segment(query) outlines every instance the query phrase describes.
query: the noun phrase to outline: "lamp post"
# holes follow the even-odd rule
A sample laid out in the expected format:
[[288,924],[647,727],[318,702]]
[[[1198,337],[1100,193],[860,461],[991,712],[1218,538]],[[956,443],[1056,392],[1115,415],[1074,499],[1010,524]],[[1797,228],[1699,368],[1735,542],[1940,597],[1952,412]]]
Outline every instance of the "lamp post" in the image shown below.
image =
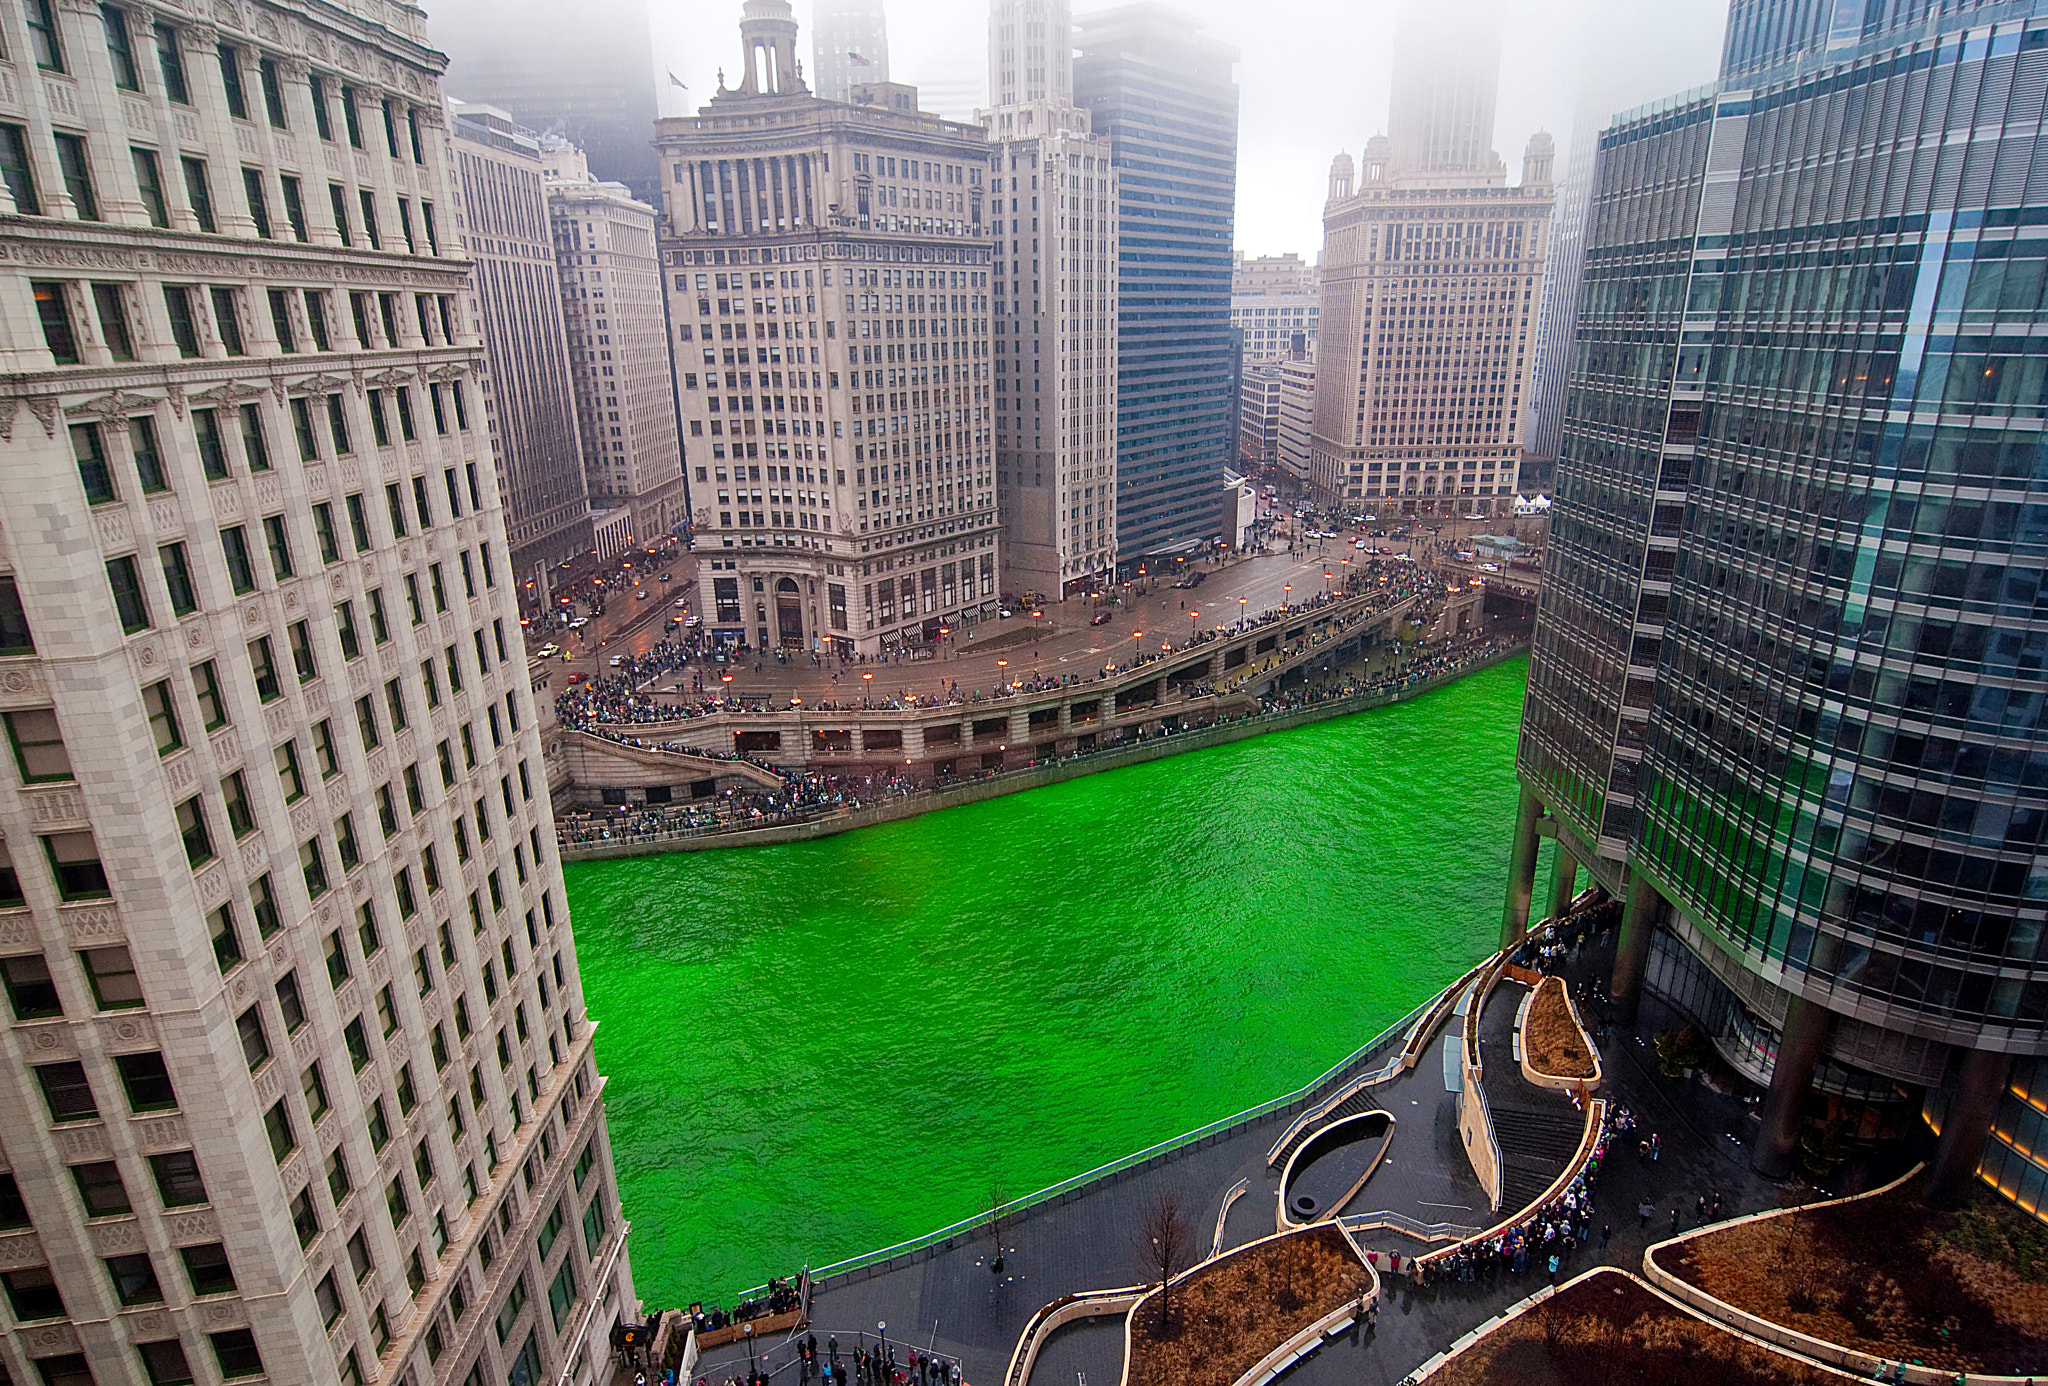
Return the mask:
[[1237,600],[1240,610],[1240,619],[1239,628],[1243,628],[1246,616],[1247,597],[1240,596]]
[[1292,584],[1283,584],[1283,613],[1289,609],[1291,602],[1291,596]]
[[879,1343],[878,1354],[883,1362],[886,1362],[886,1321],[878,1321],[878,1339]]

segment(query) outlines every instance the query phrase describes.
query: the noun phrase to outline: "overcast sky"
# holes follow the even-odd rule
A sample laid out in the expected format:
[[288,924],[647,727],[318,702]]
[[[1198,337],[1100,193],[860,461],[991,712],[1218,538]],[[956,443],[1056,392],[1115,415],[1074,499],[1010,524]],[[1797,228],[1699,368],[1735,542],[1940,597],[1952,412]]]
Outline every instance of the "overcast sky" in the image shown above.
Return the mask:
[[[1312,261],[1320,248],[1320,215],[1331,157],[1341,148],[1357,155],[1367,137],[1385,128],[1394,19],[1405,0],[1172,0],[1176,7],[1203,20],[1210,34],[1240,50],[1241,117],[1236,242],[1249,255],[1295,252]],[[1575,115],[1582,107],[1605,116],[1713,79],[1719,57],[1727,0],[1526,0],[1508,7],[1495,147],[1518,179],[1522,147],[1535,129],[1548,129],[1557,140],[1561,173]],[[887,0],[891,77],[920,87],[922,105],[950,117],[967,118],[986,98],[986,0]],[[710,99],[721,66],[737,81],[739,0],[651,0],[655,70],[672,69],[691,90],[665,89],[663,112],[676,114]],[[811,0],[792,0],[801,29],[799,51],[809,69]],[[1078,15],[1110,5],[1074,0]]]

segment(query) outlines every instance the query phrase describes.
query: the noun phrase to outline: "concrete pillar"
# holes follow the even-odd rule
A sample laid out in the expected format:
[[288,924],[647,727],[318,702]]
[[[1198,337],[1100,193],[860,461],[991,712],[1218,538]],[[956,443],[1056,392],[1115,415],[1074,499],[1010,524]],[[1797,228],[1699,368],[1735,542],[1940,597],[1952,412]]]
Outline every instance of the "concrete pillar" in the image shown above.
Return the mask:
[[1526,935],[1532,898],[1538,848],[1537,822],[1541,812],[1541,803],[1532,791],[1524,787],[1521,792],[1511,855],[1510,873],[1501,939],[1502,947],[1511,946]]
[[1761,1126],[1751,1160],[1753,1170],[1770,1178],[1782,1178],[1791,1171],[1798,1146],[1803,1109],[1815,1070],[1824,1053],[1831,1017],[1826,1008],[1802,996],[1793,997],[1778,1048],[1772,1079],[1762,1109]]
[[1628,897],[1624,907],[1608,991],[1614,1006],[1614,1019],[1622,1025],[1631,1024],[1635,1018],[1651,940],[1663,912],[1664,900],[1653,884],[1639,872],[1631,872]]
[[865,744],[865,733],[862,727],[856,726],[851,730],[849,755],[853,758],[858,759],[864,758],[866,749]]
[[1559,841],[1555,850],[1553,887],[1549,916],[1553,921],[1560,920],[1564,917],[1576,892],[1577,860]]
[[1947,1113],[1926,1181],[1925,1199],[1936,1207],[1958,1208],[1972,1188],[1981,1153],[2009,1079],[2011,1055],[1986,1050],[1972,1050],[1965,1056],[1961,1070],[1961,1085]]

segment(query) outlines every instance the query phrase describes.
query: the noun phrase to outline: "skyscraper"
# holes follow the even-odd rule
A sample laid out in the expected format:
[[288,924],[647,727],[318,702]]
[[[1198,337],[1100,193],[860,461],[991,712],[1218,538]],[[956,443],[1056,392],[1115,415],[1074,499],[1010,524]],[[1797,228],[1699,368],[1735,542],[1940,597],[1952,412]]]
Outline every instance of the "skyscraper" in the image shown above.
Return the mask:
[[614,556],[604,537],[620,527],[606,524],[599,513],[627,512],[620,538],[649,545],[688,521],[666,314],[666,291],[656,247],[656,213],[619,183],[595,180],[579,150],[563,141],[543,139],[542,157],[581,434],[586,481],[602,557]]
[[1233,271],[1232,318],[1246,367],[1296,357],[1313,358],[1319,327],[1319,278],[1317,270],[1292,253],[1278,257],[1238,258]]
[[826,100],[843,101],[852,100],[854,87],[889,83],[890,75],[885,8],[881,0],[818,0],[813,10],[813,69],[811,77],[814,94]]
[[1560,448],[1572,343],[1583,276],[1585,233],[1592,195],[1599,126],[1604,119],[1583,110],[1575,121],[1572,145],[1556,193],[1556,208],[1538,301],[1537,321],[1531,355],[1528,405],[1527,455],[1548,470]]
[[1538,818],[1552,819],[1567,875],[1575,859],[1628,901],[1611,991],[1632,1008],[1645,991],[1700,1025],[1724,1060],[1766,1094],[1752,1162],[1781,1173],[1814,1130],[1874,1138],[1908,1133],[1926,1115],[1939,1131],[1931,1187],[1952,1198],[1976,1175],[2034,1210],[2044,1206],[2039,1057],[2048,1047],[2041,837],[2048,818],[2040,584],[2041,371],[2019,346],[2038,323],[2048,246],[2030,230],[2048,194],[2037,129],[2048,71],[2042,6],[1871,7],[1776,1],[1733,6],[1721,85],[1620,117],[1603,132],[1545,584],[1518,762],[1525,793],[1506,925],[1516,929],[1527,912]]
[[1109,138],[1090,131],[1089,118],[1072,103],[1072,25],[1065,0],[999,0],[990,10],[990,86],[999,103],[980,114],[991,144],[992,230],[1000,272],[994,276],[995,415],[999,504],[1008,537],[1005,589],[1060,601],[1071,591],[1095,591],[1116,563],[1117,371],[1115,258],[1118,198]]
[[539,4],[507,4],[500,0],[436,0],[427,7],[430,35],[450,56],[447,91],[464,102],[498,108],[523,129],[565,138],[584,150],[598,178],[627,183],[643,201],[654,196],[656,168],[649,138],[657,111],[647,0],[586,0],[568,9]]
[[[1231,73],[1236,51],[1201,34],[1197,22],[1162,5],[1142,2],[1080,19],[1073,80],[1077,101],[1096,135],[1110,138],[1117,190],[1116,511],[1117,560],[1125,568],[1228,538],[1221,471],[1232,459],[1234,353],[1230,309],[1239,96]],[[1025,249],[1026,237],[1055,238],[1057,228],[1014,234],[1013,279],[1059,257],[1057,249]]]
[[1552,202],[1552,140],[1539,131],[1524,148],[1520,186],[1507,186],[1505,166],[1491,147],[1501,19],[1492,0],[1412,5],[1398,32],[1389,134],[1369,140],[1360,167],[1341,154],[1333,163],[1324,223],[1316,412],[1309,480],[1326,499],[1354,506],[1399,506],[1404,513],[1492,511],[1512,506],[1523,447],[1535,301],[1545,264]]
[[704,620],[714,644],[869,654],[929,641],[995,614],[1002,542],[997,506],[989,340],[991,251],[983,230],[989,152],[983,130],[916,111],[915,89],[893,84],[882,102],[843,104],[812,96],[795,70],[796,29],[787,0],[748,0],[740,28],[745,58],[739,87],[723,90],[696,115],[658,123],[669,235],[662,243],[688,447]]
[[561,878],[468,317],[435,54],[410,8],[341,3],[291,13],[214,8],[203,25],[116,7],[10,6],[0,18],[6,52],[44,72],[16,87],[0,216],[9,269],[0,611],[0,967],[12,1040],[0,1065],[0,1206],[5,1212],[0,1372],[11,1382],[545,1380],[605,1368],[610,1325],[636,1308]]
[[469,312],[485,348],[480,383],[488,404],[484,414],[506,509],[515,575],[521,584],[586,554],[593,544],[592,528],[559,282],[538,140],[500,110],[453,102],[453,157],[461,195],[461,240],[473,263],[469,286]]

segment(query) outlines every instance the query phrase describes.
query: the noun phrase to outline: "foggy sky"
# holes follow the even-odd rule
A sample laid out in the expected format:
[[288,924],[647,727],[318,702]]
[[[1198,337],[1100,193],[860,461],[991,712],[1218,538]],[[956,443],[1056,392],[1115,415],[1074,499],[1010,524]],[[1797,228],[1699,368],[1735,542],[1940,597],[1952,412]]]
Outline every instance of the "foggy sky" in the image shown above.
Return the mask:
[[[1312,261],[1321,246],[1320,220],[1331,157],[1341,149],[1358,156],[1367,137],[1385,129],[1394,20],[1405,0],[1168,0],[1206,23],[1207,33],[1239,49],[1240,131],[1236,244],[1250,255],[1295,252]],[[1561,177],[1576,113],[1585,108],[1599,125],[1612,113],[1709,81],[1717,69],[1728,0],[1528,0],[1508,7],[1495,144],[1515,181],[1528,135],[1542,127],[1556,137]],[[891,78],[919,86],[924,108],[965,120],[986,100],[986,0],[887,0]],[[664,114],[680,114],[711,99],[720,66],[737,82],[739,0],[650,0],[653,66]],[[811,55],[810,0],[792,0],[800,26],[799,51],[808,71]],[[1110,7],[1116,0],[1072,0],[1077,16]],[[687,94],[667,84],[667,69],[689,85]]]

